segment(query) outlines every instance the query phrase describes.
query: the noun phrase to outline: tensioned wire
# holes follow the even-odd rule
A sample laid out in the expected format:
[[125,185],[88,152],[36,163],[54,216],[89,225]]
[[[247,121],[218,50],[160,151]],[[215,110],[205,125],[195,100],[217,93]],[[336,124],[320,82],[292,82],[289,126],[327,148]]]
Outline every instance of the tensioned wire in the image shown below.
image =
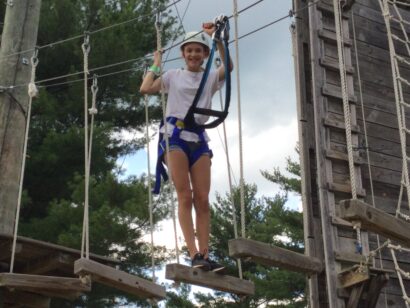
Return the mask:
[[[131,62],[143,62],[143,60],[148,59],[153,55],[148,55],[132,59],[110,64],[103,66],[89,69],[90,72],[94,72],[98,70],[107,68]],[[114,75],[143,69],[144,65],[142,63],[135,67],[104,74],[100,74],[98,77],[100,78]],[[237,38],[239,40],[264,29],[268,26],[273,25],[279,21],[285,20],[282,17],[271,22],[266,25],[253,30]],[[57,80],[63,78],[83,74],[83,71],[73,73],[49,78],[38,81],[37,84],[49,81]],[[84,80],[82,79],[73,80],[61,82],[40,86],[38,87],[50,87],[69,84],[79,82]],[[13,88],[27,86],[27,84],[20,84],[14,86],[6,87],[2,87],[2,89]],[[318,0],[294,12],[295,14],[307,8],[317,2]],[[181,56],[176,58],[170,59],[162,62],[165,63],[180,60]],[[164,52],[179,45],[175,44],[162,51]],[[286,17],[290,17],[289,13]],[[231,40],[230,43],[231,43],[235,40]]]

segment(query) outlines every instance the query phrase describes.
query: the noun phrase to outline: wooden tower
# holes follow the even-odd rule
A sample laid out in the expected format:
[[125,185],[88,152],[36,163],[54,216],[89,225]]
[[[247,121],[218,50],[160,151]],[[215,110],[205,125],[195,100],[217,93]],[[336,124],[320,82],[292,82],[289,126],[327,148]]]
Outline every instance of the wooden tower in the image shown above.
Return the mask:
[[[394,218],[401,184],[402,160],[389,49],[385,23],[377,0],[340,1],[346,4],[342,19],[344,43],[343,47],[348,89],[356,187],[358,199],[365,202],[349,200],[340,205],[340,201],[352,198],[346,142],[346,128],[344,118],[335,24],[335,12],[332,0],[307,1],[303,0],[293,0],[295,11],[302,10],[297,14],[293,30],[301,163],[303,172],[302,177],[306,255],[320,259],[324,264],[324,271],[309,277],[309,302],[311,307],[406,307],[402,292],[391,255],[382,249],[381,260],[376,253],[376,261],[366,271],[357,271],[363,258],[389,238],[395,242],[410,246],[410,223]],[[410,267],[410,254],[400,253],[396,256],[401,267],[408,272]],[[357,252],[357,234],[354,229],[355,221],[361,223],[361,240],[363,255]],[[410,21],[410,10],[402,9],[403,17]],[[404,279],[403,283],[408,295],[410,290],[410,281]],[[363,98],[364,119],[362,115],[361,93]],[[365,142],[365,131],[368,137],[368,150]],[[374,209],[373,205],[371,183],[374,191]],[[355,45],[357,49],[358,62],[356,60]],[[405,74],[409,79],[410,69]],[[371,159],[367,160],[367,149]]]

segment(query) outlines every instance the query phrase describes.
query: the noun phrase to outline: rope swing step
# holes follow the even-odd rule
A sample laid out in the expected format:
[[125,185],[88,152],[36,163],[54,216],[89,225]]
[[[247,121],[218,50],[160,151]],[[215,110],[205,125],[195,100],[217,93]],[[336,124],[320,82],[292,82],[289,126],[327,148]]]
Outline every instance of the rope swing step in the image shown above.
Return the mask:
[[289,250],[272,245],[248,239],[238,238],[229,241],[229,256],[237,258],[245,258],[257,263],[267,266],[273,267],[277,267],[291,271],[308,274],[316,274],[322,272],[323,268],[323,263],[318,258],[312,257]]
[[165,299],[166,295],[165,288],[150,281],[127,273],[91,260],[82,258],[74,262],[74,273],[82,277],[90,277],[91,280],[117,289],[136,296],[140,298],[144,298]]
[[204,287],[211,288],[211,289],[236,294],[242,296],[255,295],[255,287],[253,282],[241,279],[237,277],[219,274],[213,272],[195,268],[175,263],[166,265],[166,272],[165,277],[176,282],[181,282]]
[[[88,57],[90,50],[89,36],[85,35],[82,47],[84,58],[84,130],[85,148],[84,153],[85,157],[84,161],[85,165],[85,186],[84,209],[83,227],[81,251],[81,258],[74,262],[74,274],[79,275],[82,281],[89,281],[93,280],[97,282],[117,289],[142,298],[165,299],[165,288],[152,282],[127,273],[106,265],[90,260],[89,237],[89,188],[92,146],[94,123],[94,118],[97,113],[96,102],[96,95],[98,90],[97,83],[97,77],[95,76],[91,87],[92,97],[92,104],[90,109],[88,102]],[[89,115],[91,119],[89,128],[88,121]]]

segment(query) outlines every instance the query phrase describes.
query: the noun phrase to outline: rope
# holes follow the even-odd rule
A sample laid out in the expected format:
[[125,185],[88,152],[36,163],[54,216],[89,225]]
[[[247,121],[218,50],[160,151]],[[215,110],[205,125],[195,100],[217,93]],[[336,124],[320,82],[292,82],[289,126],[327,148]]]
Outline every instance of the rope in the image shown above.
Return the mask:
[[24,175],[26,161],[29,131],[31,115],[31,110],[33,98],[37,96],[38,92],[35,83],[35,78],[36,68],[38,64],[38,51],[36,48],[31,60],[31,65],[32,69],[30,82],[28,88],[28,93],[29,97],[26,123],[24,143],[23,150],[22,159],[22,163],[20,176],[18,197],[17,204],[13,238],[11,259],[10,266],[10,273],[13,273],[16,249],[19,220],[21,207],[22,191],[23,191]]
[[[407,308],[410,308],[410,299],[407,294],[406,289],[404,285],[403,278],[403,276],[408,279],[410,279],[410,272],[406,272],[402,270],[399,266],[395,252],[395,250],[403,251],[402,250],[404,249],[400,246],[396,246],[389,243],[388,247],[390,250],[394,263],[400,286],[403,295],[402,297],[405,302]],[[410,252],[410,249],[405,251]]]
[[[238,237],[238,230],[237,223],[236,210],[234,194],[232,181],[232,177],[230,159],[228,144],[226,126],[225,121],[222,122],[223,132],[223,148],[225,153],[226,159],[228,178],[229,189],[230,195],[230,199],[232,206],[232,215],[234,231],[234,238],[237,239]],[[239,277],[241,280],[243,277],[242,266],[241,259],[237,258],[237,262]],[[223,109],[223,103],[222,90],[218,90],[221,109]],[[218,69],[221,65],[221,59],[216,57],[215,62]]]
[[[177,233],[177,227],[175,211],[176,211],[175,201],[173,197],[174,190],[173,189],[173,181],[171,176],[169,176],[170,185],[171,207],[174,235],[175,246],[176,256],[176,260],[178,264],[180,263],[179,258],[179,251]],[[169,154],[169,137],[167,133],[168,131],[167,126],[168,124],[166,120],[166,105],[164,85],[161,78],[163,71],[162,59],[161,60],[160,70],[161,86],[161,100],[162,106],[164,127],[165,131],[164,136],[166,147],[166,153]],[[161,32],[162,28],[161,17],[159,13],[157,16],[157,20],[155,24],[156,31],[157,35],[157,50],[162,58],[162,38]],[[170,175],[172,174],[171,164],[167,164],[168,171]]]
[[81,254],[81,258],[85,257],[85,258],[89,259],[89,178],[90,174],[89,161],[89,154],[88,131],[88,92],[87,75],[89,74],[88,67],[88,57],[90,50],[89,35],[85,35],[84,39],[84,43],[82,45],[82,49],[84,57],[84,144],[85,152],[84,150],[85,173],[85,186],[84,207],[83,230],[82,237]]
[[147,151],[147,159],[148,179],[147,183],[148,187],[148,196],[149,216],[150,228],[151,250],[151,255],[152,277],[152,281],[155,281],[155,267],[154,246],[154,234],[153,211],[153,205],[152,190],[151,179],[152,175],[151,173],[150,156],[151,158],[150,151],[150,143],[149,126],[149,122],[148,99],[148,95],[144,95],[145,111],[146,129]]
[[352,195],[352,199],[357,199],[356,182],[355,172],[354,167],[353,152],[351,130],[351,116],[349,103],[348,90],[345,61],[343,31],[341,7],[340,6],[340,1],[337,0],[333,0],[333,3],[335,11],[335,22],[337,43],[339,64],[339,68],[341,81],[341,85],[343,104],[344,118],[345,122],[346,138],[348,157],[349,169],[351,185]]
[[235,49],[236,52],[235,57],[236,75],[237,81],[237,94],[238,100],[237,104],[238,112],[238,122],[239,144],[239,153],[240,175],[239,183],[240,187],[240,196],[241,218],[241,234],[242,238],[246,238],[246,234],[245,223],[246,225],[245,216],[245,201],[244,184],[243,149],[242,126],[241,104],[240,93],[240,85],[239,62],[239,57],[238,34],[238,20],[237,1],[233,0],[234,14],[233,13],[234,21],[234,25],[235,31],[234,35]]
[[[121,65],[132,62],[141,62],[138,67],[134,67],[129,69],[126,69],[105,74],[100,74],[99,78],[110,76],[121,73],[133,71],[144,68],[143,62],[149,58],[153,54],[149,54],[144,56],[127,60],[122,61],[98,67],[89,69],[89,73],[99,70]],[[263,26],[253,30],[239,37],[238,36],[238,41],[250,35],[262,30],[283,20],[286,18],[293,17],[299,12],[305,9],[318,2],[317,0],[310,4],[298,10],[293,12],[291,11],[286,15],[271,22]],[[36,84],[42,83],[83,74],[85,72],[81,71],[80,72],[76,72],[48,78],[37,81]],[[69,84],[77,82],[83,81],[83,79],[74,80],[58,83],[45,85],[46,87],[50,87]],[[184,40],[176,43],[167,48],[163,49],[163,52],[168,52],[172,49],[179,46]],[[4,86],[0,88],[5,89],[11,89],[19,87],[24,87],[28,84],[19,84],[12,86]],[[182,59],[181,57],[177,57],[169,60],[165,59],[162,63],[166,63]],[[238,14],[250,8],[248,7],[238,12]],[[232,39],[229,43],[232,43],[236,40]]]

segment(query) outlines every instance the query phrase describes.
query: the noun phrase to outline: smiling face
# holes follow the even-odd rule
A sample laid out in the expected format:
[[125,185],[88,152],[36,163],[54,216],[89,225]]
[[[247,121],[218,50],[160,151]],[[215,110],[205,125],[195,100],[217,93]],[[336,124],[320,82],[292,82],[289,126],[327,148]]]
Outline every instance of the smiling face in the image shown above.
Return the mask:
[[203,45],[199,43],[188,43],[183,46],[182,51],[182,55],[185,60],[186,65],[188,70],[190,71],[197,72],[201,71],[201,66],[204,61],[208,56],[209,54],[209,50]]

